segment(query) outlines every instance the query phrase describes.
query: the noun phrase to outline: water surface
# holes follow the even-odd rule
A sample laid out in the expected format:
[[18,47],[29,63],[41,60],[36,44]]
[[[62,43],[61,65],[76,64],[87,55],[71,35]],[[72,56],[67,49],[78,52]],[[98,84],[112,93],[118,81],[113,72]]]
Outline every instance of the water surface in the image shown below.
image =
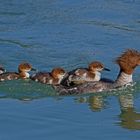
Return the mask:
[[[133,48],[139,50],[140,42],[140,2],[137,0],[104,0],[100,1],[90,0],[60,0],[27,0],[23,1],[13,0],[2,0],[0,6],[0,62],[8,71],[17,71],[17,67],[20,62],[26,61],[30,62],[33,66],[41,71],[49,71],[54,67],[59,66],[64,67],[67,71],[79,67],[86,67],[91,61],[96,60],[102,61],[106,66],[111,69],[111,72],[104,72],[102,76],[115,79],[119,70],[117,65],[113,62],[118,55],[127,48]],[[105,139],[112,140],[112,138],[118,140],[131,139],[135,140],[140,139],[139,131],[140,129],[140,82],[140,68],[137,68],[134,74],[134,80],[138,82],[134,87],[108,93],[83,95],[77,96],[63,96],[59,97],[52,87],[36,83],[26,80],[11,81],[0,83],[0,139],[5,140],[23,140],[28,139],[32,140],[61,139],[74,139],[78,140]]]

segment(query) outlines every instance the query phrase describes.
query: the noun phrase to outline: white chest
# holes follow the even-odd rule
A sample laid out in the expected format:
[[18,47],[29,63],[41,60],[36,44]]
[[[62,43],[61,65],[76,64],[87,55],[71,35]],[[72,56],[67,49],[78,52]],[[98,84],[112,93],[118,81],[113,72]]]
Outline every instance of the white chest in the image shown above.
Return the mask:
[[95,81],[99,81],[101,78],[101,73],[99,72],[95,72],[94,82]]
[[25,74],[27,79],[28,78],[30,77],[30,74],[26,72]]

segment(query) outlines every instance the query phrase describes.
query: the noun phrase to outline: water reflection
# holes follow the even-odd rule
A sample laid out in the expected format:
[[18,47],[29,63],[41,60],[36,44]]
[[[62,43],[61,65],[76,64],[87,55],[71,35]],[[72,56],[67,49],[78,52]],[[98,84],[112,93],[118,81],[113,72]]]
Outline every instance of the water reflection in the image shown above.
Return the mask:
[[[118,104],[119,102],[120,108],[120,112],[122,112],[118,115],[120,122],[118,124],[123,128],[129,129],[132,130],[140,130],[140,113],[138,112],[136,112],[134,105],[134,97],[133,93],[131,93],[129,94],[117,95],[116,98],[117,96],[119,100]],[[82,97],[78,97],[76,101],[79,103],[87,103],[88,106],[90,110],[95,112],[98,111],[98,112],[104,110],[108,103],[107,101],[107,97],[103,96],[95,95],[96,96],[92,95],[94,96]]]
[[[120,114],[118,115],[119,119],[119,123],[118,124],[123,128],[133,130],[140,130],[140,113],[138,112],[136,112],[134,105],[134,92],[135,91],[127,89],[129,90],[122,90],[118,96],[118,91],[115,93],[111,93],[96,95],[98,94],[83,96],[76,96],[76,102],[81,104],[85,103],[92,112],[97,113],[95,112],[100,112],[105,109],[107,109],[108,103],[108,97],[113,96],[117,97],[120,108]],[[40,84],[34,83],[31,81],[27,81],[20,80],[11,82],[10,81],[1,83],[0,86],[0,91],[1,89],[0,95],[0,99],[7,98],[17,99],[25,103],[31,101],[35,99],[39,99],[46,98],[52,96],[53,96],[54,99],[58,101],[61,100],[63,101],[64,99],[65,98],[61,96],[57,96],[57,94],[54,90],[54,89],[49,86],[44,85]]]
[[119,97],[121,112],[119,116],[120,120],[121,120],[120,125],[124,128],[135,130],[140,130],[140,114],[138,111],[137,113],[134,107],[134,99],[133,94],[129,94],[127,95],[120,95]]
[[104,96],[91,96],[87,97],[81,97],[77,98],[77,102],[80,103],[87,103],[89,107],[90,110],[93,111],[100,111],[104,108],[105,108],[106,105],[105,98],[102,97]]

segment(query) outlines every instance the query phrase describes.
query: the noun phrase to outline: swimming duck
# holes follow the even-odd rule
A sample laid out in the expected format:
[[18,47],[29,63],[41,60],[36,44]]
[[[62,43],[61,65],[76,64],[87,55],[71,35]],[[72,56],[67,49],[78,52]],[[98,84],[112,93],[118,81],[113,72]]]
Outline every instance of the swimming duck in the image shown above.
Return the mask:
[[105,68],[103,64],[101,62],[97,61],[94,61],[89,64],[88,68],[79,68],[74,70],[70,72],[69,73],[67,77],[62,81],[62,84],[69,86],[71,85],[75,85],[82,84],[86,82],[99,81],[101,78],[101,71],[106,70],[106,71],[110,71],[109,69]]
[[46,84],[55,85],[59,85],[66,74],[65,70],[63,68],[57,67],[58,68],[54,68],[50,73],[48,72],[39,72],[31,76],[31,79],[34,81]]
[[119,65],[120,69],[120,71],[118,75],[116,80],[115,81],[108,79],[102,79],[99,81],[91,82],[87,82],[81,85],[80,85],[73,87],[67,87],[62,85],[60,86],[54,86],[54,88],[58,91],[60,95],[74,94],[89,93],[93,93],[97,92],[108,91],[122,87],[129,84],[133,83],[133,78],[132,80],[133,73],[136,67],[140,65],[140,52],[139,52],[136,50],[132,49],[128,49],[123,53],[116,59],[116,63]]
[[36,70],[33,68],[32,68],[31,64],[27,63],[21,63],[18,67],[18,72],[7,72],[0,74],[0,81],[11,80],[20,79],[18,78],[25,79],[30,77],[30,76],[28,72],[32,70]]

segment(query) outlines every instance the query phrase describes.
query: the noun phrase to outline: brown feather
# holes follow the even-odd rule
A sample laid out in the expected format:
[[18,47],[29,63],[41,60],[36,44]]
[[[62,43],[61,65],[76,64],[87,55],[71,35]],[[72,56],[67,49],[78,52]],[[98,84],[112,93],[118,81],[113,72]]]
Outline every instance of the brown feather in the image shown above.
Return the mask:
[[121,70],[122,71],[126,73],[127,74],[132,74],[136,66],[140,65],[140,52],[137,51],[133,49],[129,49],[125,51],[121,56],[116,59],[116,63],[120,66]]
[[63,74],[66,72],[61,68],[54,68],[51,73],[51,75],[52,75],[54,79],[58,79],[58,75]]

